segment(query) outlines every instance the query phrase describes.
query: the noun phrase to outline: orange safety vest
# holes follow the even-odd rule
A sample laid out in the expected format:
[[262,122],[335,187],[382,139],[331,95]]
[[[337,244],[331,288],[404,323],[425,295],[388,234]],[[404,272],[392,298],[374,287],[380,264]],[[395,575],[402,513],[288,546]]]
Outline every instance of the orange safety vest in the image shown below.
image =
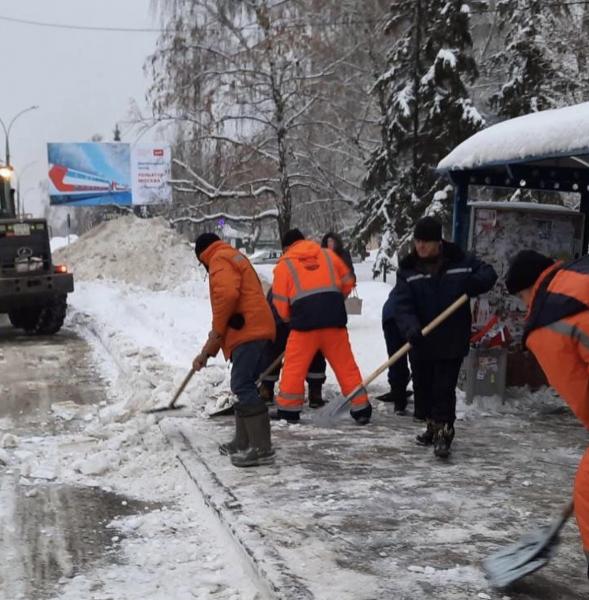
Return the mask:
[[568,404],[585,426],[589,429],[589,257],[582,258],[566,264],[558,263],[545,270],[538,279],[532,291],[532,299],[526,321],[526,327],[524,333],[524,343],[534,354],[551,384]]
[[291,329],[303,331],[334,327],[346,327],[347,317],[344,300],[354,287],[354,276],[339,256],[332,251],[321,247],[316,242],[309,240],[300,240],[291,245],[288,250],[280,259],[274,271],[273,289],[273,303],[280,317],[285,321],[289,322]]

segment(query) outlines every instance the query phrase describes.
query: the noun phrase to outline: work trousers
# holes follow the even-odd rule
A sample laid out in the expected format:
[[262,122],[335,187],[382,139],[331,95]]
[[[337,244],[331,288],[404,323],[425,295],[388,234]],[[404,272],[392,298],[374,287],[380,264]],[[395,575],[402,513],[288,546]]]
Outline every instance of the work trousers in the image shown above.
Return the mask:
[[[334,372],[344,396],[347,396],[362,384],[362,378],[351,349],[347,329],[343,328],[329,328],[306,331],[291,330],[287,341],[283,368],[276,403],[281,410],[296,412],[301,411],[304,401],[304,380],[314,356],[319,351],[323,354]],[[351,400],[351,411],[358,411],[368,406],[368,397],[364,388],[360,387]]]
[[579,530],[581,535],[584,552],[589,562],[589,448],[585,453],[579,465],[575,479],[574,490],[574,506],[575,514]]
[[[404,398],[406,390],[410,377],[407,355],[405,355],[388,368],[388,380],[392,392],[400,398]],[[393,318],[383,322],[383,329],[387,351],[389,358],[406,343],[400,332]]]
[[415,417],[430,419],[437,423],[446,423],[453,425],[455,420],[456,396],[455,392],[463,357],[449,359],[435,360],[419,360],[411,359],[411,364],[414,394]]
[[265,403],[260,399],[256,382],[261,372],[263,363],[263,353],[267,342],[264,340],[257,340],[243,343],[236,347],[233,351],[231,356],[232,364],[230,384],[231,391],[237,396],[237,402],[234,408],[238,414],[244,414],[251,415],[253,410],[260,408],[260,413],[265,407]]
[[[290,329],[282,324],[278,324],[276,338],[274,342],[268,342],[264,350],[263,371],[267,368],[285,351]],[[326,379],[326,363],[325,358],[321,352],[317,352],[313,357],[312,361],[306,374],[306,381],[310,386],[314,383],[323,384]],[[272,389],[274,385],[279,379],[281,368],[279,364],[273,371],[264,376],[263,383]]]

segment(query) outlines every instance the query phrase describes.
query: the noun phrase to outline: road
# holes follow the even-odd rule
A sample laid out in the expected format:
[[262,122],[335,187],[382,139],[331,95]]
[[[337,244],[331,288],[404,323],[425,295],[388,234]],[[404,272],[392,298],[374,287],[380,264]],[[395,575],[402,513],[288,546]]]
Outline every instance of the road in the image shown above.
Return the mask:
[[[145,504],[96,488],[79,488],[57,483],[52,473],[34,473],[23,476],[18,469],[8,466],[0,469],[0,598],[7,600],[26,599],[35,600],[54,596],[61,577],[69,578],[95,564],[119,560],[111,541],[112,531],[104,527],[115,517],[145,510]],[[93,367],[88,345],[72,331],[65,329],[56,336],[36,338],[20,335],[0,316],[0,441],[10,447],[10,439],[22,440],[57,434],[80,425],[81,420],[68,420],[60,417],[71,403],[91,408],[106,399],[104,384]]]

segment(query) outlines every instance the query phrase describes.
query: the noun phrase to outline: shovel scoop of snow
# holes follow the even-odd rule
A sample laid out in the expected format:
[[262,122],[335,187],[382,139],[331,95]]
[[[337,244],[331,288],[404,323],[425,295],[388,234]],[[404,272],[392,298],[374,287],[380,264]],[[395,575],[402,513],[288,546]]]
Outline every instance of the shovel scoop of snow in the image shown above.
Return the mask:
[[482,566],[491,585],[497,588],[504,588],[545,566],[554,554],[558,543],[558,534],[572,513],[573,507],[571,502],[564,508],[560,517],[551,524],[540,528],[536,531],[525,534],[520,540],[494,553],[483,561]]

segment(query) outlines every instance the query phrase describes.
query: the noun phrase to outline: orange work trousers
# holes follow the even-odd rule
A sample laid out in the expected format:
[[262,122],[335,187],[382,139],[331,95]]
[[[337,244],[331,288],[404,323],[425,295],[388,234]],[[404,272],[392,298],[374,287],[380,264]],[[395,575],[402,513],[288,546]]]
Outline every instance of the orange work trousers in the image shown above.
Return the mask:
[[[362,383],[362,377],[352,352],[346,328],[325,328],[308,331],[302,331],[292,330],[288,337],[276,404],[280,409],[285,411],[300,412],[304,403],[304,381],[313,358],[318,350],[322,353],[334,372],[344,396],[348,395]],[[361,387],[351,400],[351,411],[356,412],[368,406],[368,397],[365,389]]]
[[584,551],[589,561],[589,448],[585,453],[579,465],[575,479],[574,492],[574,500],[575,514],[582,540]]

